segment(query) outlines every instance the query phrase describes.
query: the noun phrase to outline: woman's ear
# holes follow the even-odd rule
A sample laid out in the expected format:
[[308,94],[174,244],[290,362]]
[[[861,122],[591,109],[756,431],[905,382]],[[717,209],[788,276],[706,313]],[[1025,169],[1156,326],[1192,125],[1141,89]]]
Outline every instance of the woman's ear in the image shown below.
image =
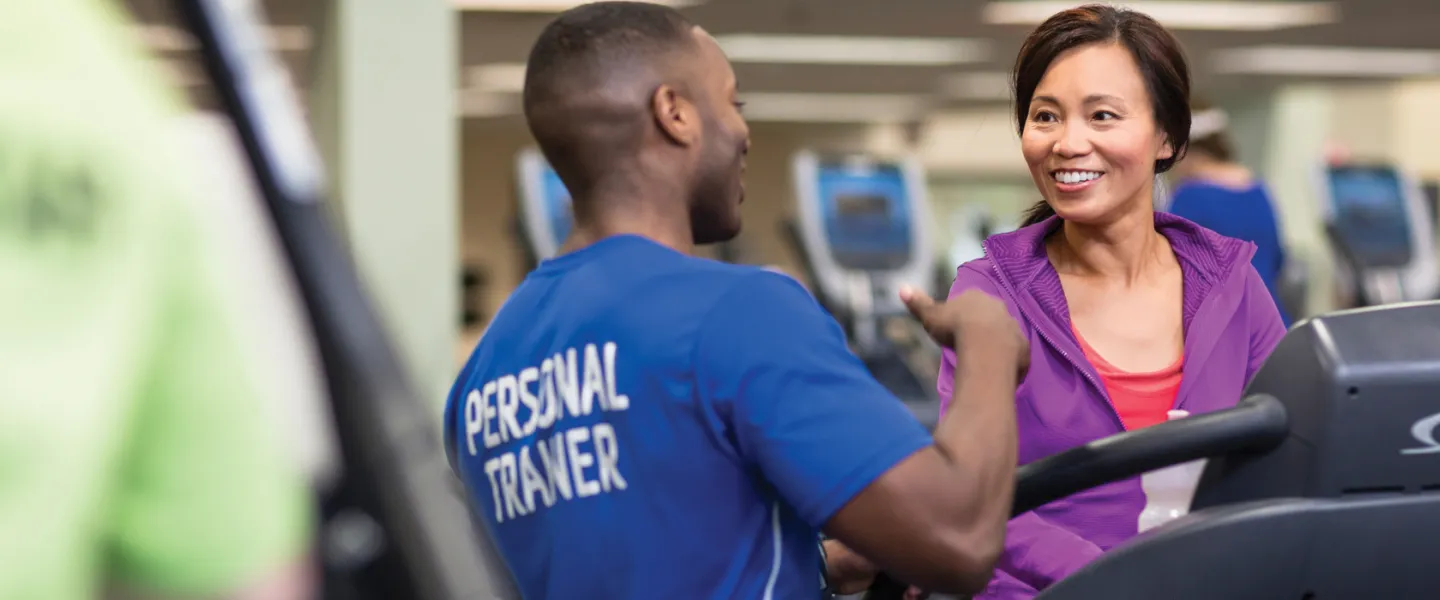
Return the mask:
[[1163,142],[1156,157],[1157,160],[1167,160],[1172,158],[1176,155],[1173,147],[1167,137]]

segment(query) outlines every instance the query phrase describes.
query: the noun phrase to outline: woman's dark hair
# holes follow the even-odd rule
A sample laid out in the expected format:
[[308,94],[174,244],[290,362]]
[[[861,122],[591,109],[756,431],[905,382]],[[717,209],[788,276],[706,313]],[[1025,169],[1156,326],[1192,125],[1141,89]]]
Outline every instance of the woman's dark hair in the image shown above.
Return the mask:
[[[1183,157],[1188,145],[1191,122],[1189,69],[1179,43],[1172,34],[1151,17],[1142,13],[1102,4],[1091,4],[1063,11],[1049,18],[1025,39],[1012,71],[1012,81],[1017,132],[1023,134],[1031,100],[1040,81],[1054,60],[1068,50],[1096,43],[1117,43],[1123,45],[1134,57],[1151,99],[1154,118],[1173,150],[1173,157],[1155,161],[1155,173],[1164,173]],[[1054,215],[1054,210],[1043,200],[1026,212],[1022,226],[1038,223]]]

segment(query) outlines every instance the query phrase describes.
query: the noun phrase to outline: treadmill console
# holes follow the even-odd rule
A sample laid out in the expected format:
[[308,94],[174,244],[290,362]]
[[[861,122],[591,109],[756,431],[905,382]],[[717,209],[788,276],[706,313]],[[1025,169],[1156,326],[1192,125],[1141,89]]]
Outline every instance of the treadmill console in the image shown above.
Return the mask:
[[1307,320],[1291,329],[1252,381],[1245,395],[1268,394],[1278,398],[1287,408],[1291,436],[1277,449],[1260,456],[1228,456],[1211,460],[1195,495],[1191,510],[1236,502],[1287,497],[1334,498],[1358,495],[1403,494],[1440,490],[1440,355],[1440,301],[1339,312]]
[[1355,259],[1365,268],[1398,268],[1409,264],[1414,253],[1411,226],[1412,218],[1405,181],[1394,168],[1386,166],[1350,166],[1332,166],[1326,170],[1325,181],[1335,233],[1348,248]]
[[518,171],[522,224],[526,238],[535,254],[536,260],[545,260],[553,257],[569,233],[572,223],[570,194],[556,173],[537,149],[529,148],[520,153],[518,159]]
[[822,159],[815,174],[818,201],[825,235],[836,263],[844,269],[855,271],[895,270],[904,267],[912,258],[913,215],[905,175],[900,165],[859,159]]
[[899,160],[853,155],[827,155],[807,150],[796,153],[792,165],[797,201],[793,230],[819,295],[833,309],[877,315],[903,314],[905,310],[894,291],[905,285],[929,291],[934,287],[933,276],[936,254],[929,237],[929,207],[923,168],[915,160]]
[[[1043,591],[1036,600],[1088,600],[1096,598],[1163,598],[1170,600],[1372,599],[1435,599],[1440,579],[1434,560],[1440,548],[1440,392],[1440,302],[1424,302],[1338,312],[1300,322],[1287,334],[1248,386],[1247,398],[1268,395],[1280,401],[1288,424],[1287,438],[1269,450],[1253,449],[1210,458],[1187,515],[1136,536]],[[1185,444],[1184,436],[1176,434],[1164,444]]]

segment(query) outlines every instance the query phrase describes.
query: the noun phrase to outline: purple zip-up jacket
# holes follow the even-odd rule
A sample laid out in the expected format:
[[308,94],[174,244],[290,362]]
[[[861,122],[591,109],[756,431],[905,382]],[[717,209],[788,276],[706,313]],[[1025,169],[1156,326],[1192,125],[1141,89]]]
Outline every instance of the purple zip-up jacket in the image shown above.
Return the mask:
[[[1088,362],[1072,332],[1068,308],[1059,278],[1047,257],[1043,238],[1060,224],[1054,216],[1044,222],[988,238],[984,244],[986,257],[960,266],[950,296],[975,288],[1002,300],[1030,342],[1031,366],[1017,393],[1018,460],[1021,465],[1125,430],[1094,367]],[[1198,414],[1236,405],[1246,385],[1286,332],[1269,291],[1250,262],[1255,244],[1225,237],[1171,214],[1155,213],[1155,228],[1168,240],[1183,269],[1183,376],[1174,407]],[[1016,517],[1009,523],[1005,550],[990,586],[977,599],[1012,600],[1029,598],[1137,533],[1138,518],[1146,502],[1138,477],[1089,490]],[[955,354],[946,350],[938,379],[942,411],[947,410],[952,394]]]

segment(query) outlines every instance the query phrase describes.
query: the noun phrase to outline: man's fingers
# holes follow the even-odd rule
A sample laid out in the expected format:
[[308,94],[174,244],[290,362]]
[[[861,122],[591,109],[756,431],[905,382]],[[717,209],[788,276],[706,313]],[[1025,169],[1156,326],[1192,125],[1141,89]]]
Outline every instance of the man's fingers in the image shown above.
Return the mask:
[[934,300],[924,293],[912,287],[906,286],[901,288],[899,292],[901,300],[904,302],[910,312],[917,318],[924,322],[926,315],[932,310],[935,305]]

